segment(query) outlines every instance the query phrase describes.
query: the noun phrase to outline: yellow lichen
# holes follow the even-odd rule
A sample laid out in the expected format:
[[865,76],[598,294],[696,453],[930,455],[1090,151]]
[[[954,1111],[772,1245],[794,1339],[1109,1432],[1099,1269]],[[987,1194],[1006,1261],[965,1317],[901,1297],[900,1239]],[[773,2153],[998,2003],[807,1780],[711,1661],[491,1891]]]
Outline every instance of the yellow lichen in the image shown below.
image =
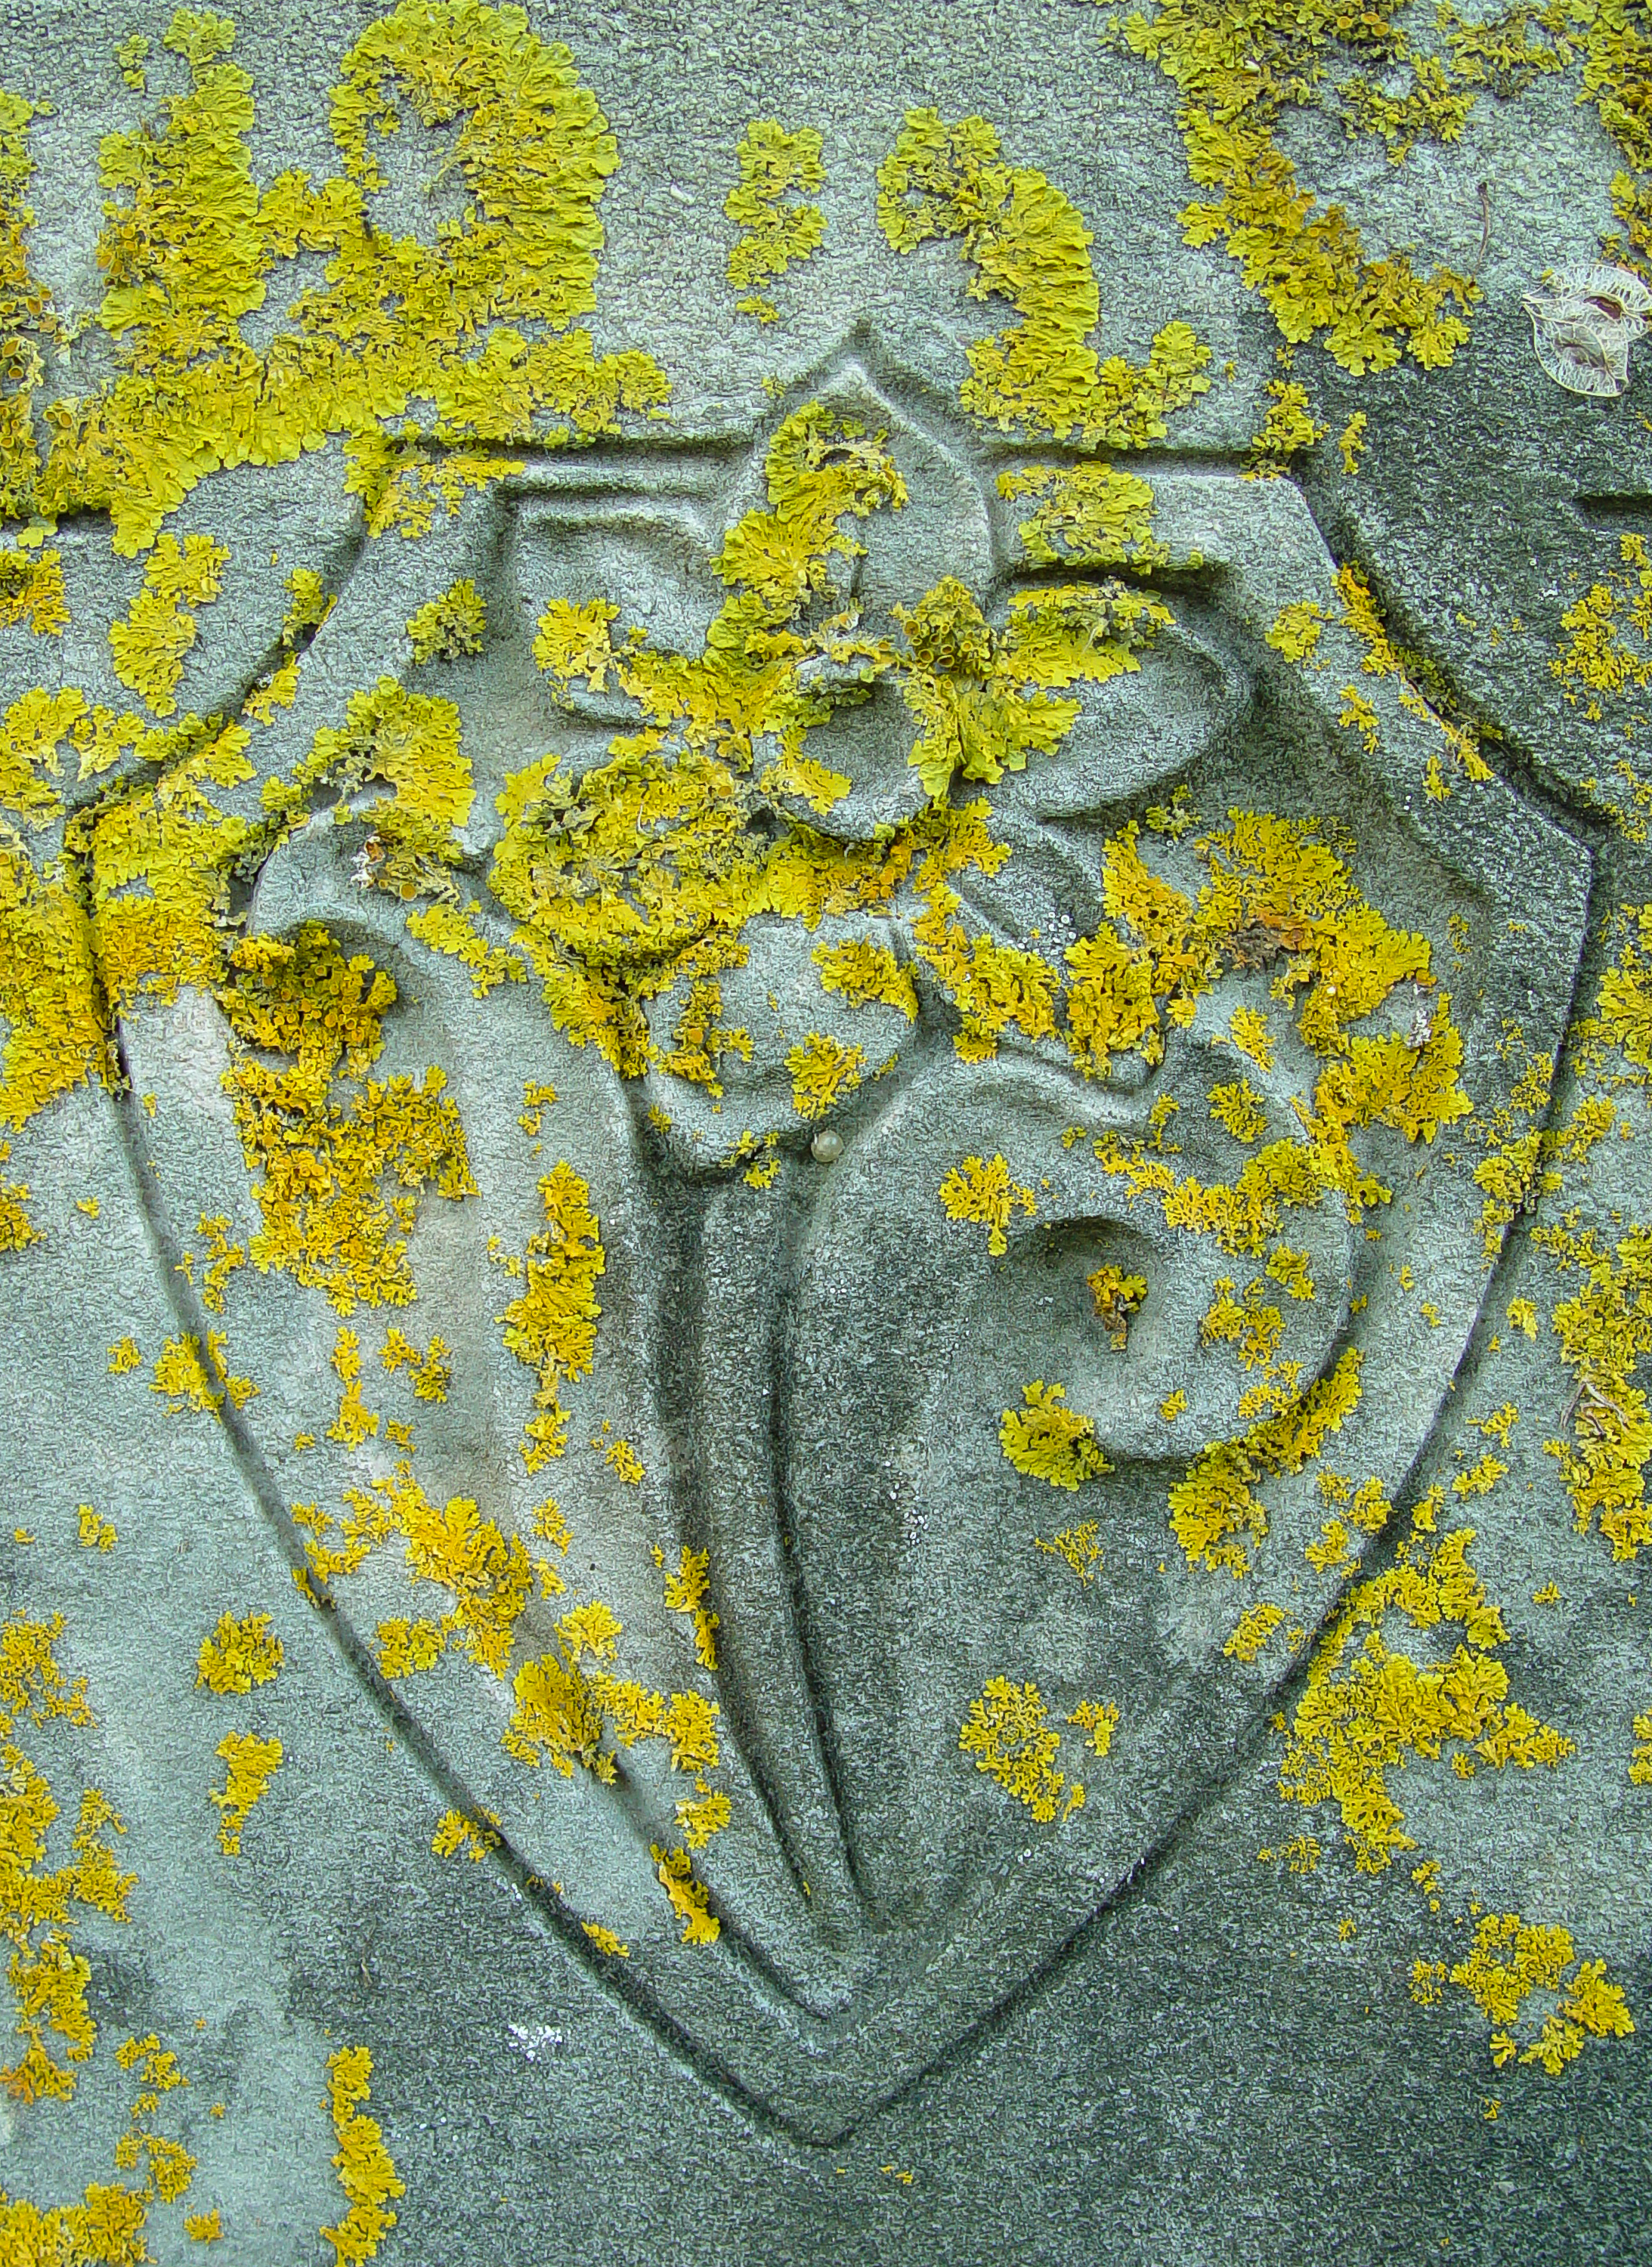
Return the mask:
[[338,2225],[321,2227],[320,2236],[333,2246],[337,2267],[355,2267],[376,2256],[381,2239],[396,2223],[397,2215],[385,2206],[406,2191],[376,2120],[363,2114],[360,2105],[370,2099],[372,2058],[366,2046],[340,2047],[328,2058],[328,2094],[323,2107],[328,2111],[338,2146],[332,2161],[349,2207]]
[[724,202],[723,211],[740,231],[726,263],[729,283],[741,295],[736,301],[738,310],[767,323],[777,320],[778,311],[762,289],[794,265],[807,260],[825,239],[826,224],[820,208],[796,193],[819,190],[825,183],[820,133],[808,127],[789,132],[774,120],[752,120],[736,148],[741,180]]
[[1223,1647],[1224,1654],[1247,1663],[1255,1662],[1286,1618],[1284,1610],[1270,1602],[1261,1602],[1249,1609],[1243,1614]]
[[283,1746],[278,1738],[265,1739],[251,1733],[231,1732],[219,1743],[215,1754],[228,1766],[224,1790],[209,1789],[210,1799],[221,1812],[218,1835],[220,1848],[227,1854],[239,1853],[242,1830],[253,1808],[262,1797],[270,1779],[283,1760]]
[[1083,1788],[1052,1767],[1060,1742],[1060,1733],[1048,1723],[1046,1707],[1034,1683],[1020,1684],[999,1676],[987,1680],[980,1698],[973,1703],[959,1735],[959,1750],[974,1757],[977,1770],[994,1777],[1005,1792],[1027,1806],[1036,1822],[1053,1821],[1066,1789],[1063,1818],[1083,1804]]
[[1029,1217],[1036,1214],[1036,1200],[1031,1189],[1013,1182],[1002,1155],[996,1154],[986,1163],[979,1156],[967,1156],[944,1177],[937,1193],[949,1220],[981,1225],[988,1230],[988,1251],[995,1256],[1002,1256],[1008,1250],[1006,1232],[1012,1210],[1017,1207]]
[[524,1282],[523,1291],[499,1316],[505,1348],[539,1376],[533,1413],[524,1427],[522,1456],[530,1474],[565,1451],[568,1419],[560,1401],[560,1385],[588,1373],[594,1355],[597,1324],[602,1313],[593,1290],[606,1265],[597,1216],[591,1207],[587,1184],[563,1161],[539,1183],[547,1226],[529,1238],[524,1260],[500,1258],[509,1273]]
[[1127,1273],[1109,1264],[1086,1276],[1086,1285],[1093,1295],[1096,1315],[1108,1331],[1112,1347],[1122,1351],[1127,1345],[1129,1322],[1145,1301],[1149,1286],[1144,1277]]
[[1082,1587],[1090,1587],[1103,1563],[1103,1550],[1098,1540],[1098,1526],[1097,1522],[1089,1522],[1059,1531],[1050,1539],[1034,1537],[1035,1548],[1045,1554],[1061,1559],[1068,1565]]
[[1018,1471],[1075,1493],[1084,1481],[1102,1476],[1112,1468],[1097,1441],[1094,1421],[1065,1407],[1065,1387],[1036,1380],[1023,1388],[1024,1409],[1002,1412],[999,1437],[1003,1455]]
[[721,1933],[720,1921],[709,1911],[709,1890],[693,1874],[691,1860],[683,1846],[668,1853],[657,1845],[651,1845],[651,1852],[659,1882],[665,1890],[673,1911],[683,1921],[682,1943],[705,1947],[716,1941]]
[[221,1616],[215,1631],[202,1640],[197,1657],[197,1684],[217,1694],[244,1693],[275,1680],[285,1661],[283,1641],[274,1634],[268,1612],[254,1612],[238,1618],[227,1611]]
[[1114,1703],[1081,1701],[1065,1720],[1082,1728],[1086,1734],[1085,1745],[1099,1758],[1105,1758],[1110,1752],[1112,1735],[1120,1720],[1120,1711]]

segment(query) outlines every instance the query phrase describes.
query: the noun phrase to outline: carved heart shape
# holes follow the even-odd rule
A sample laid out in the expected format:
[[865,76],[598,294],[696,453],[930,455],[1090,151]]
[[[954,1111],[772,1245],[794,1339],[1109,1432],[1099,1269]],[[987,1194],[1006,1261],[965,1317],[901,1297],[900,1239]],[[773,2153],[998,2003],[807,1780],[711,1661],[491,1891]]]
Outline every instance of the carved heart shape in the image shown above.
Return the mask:
[[[1234,1772],[1372,1539],[1326,1519],[1359,1482],[1398,1499],[1473,1337],[1501,1229],[1465,1156],[1347,1099],[1361,1168],[1392,1196],[1325,1182],[1264,1236],[1196,1231],[1198,1207],[1269,1144],[1324,1141],[1325,1062],[1303,1036],[1311,1015],[1371,1039],[1409,1075],[1456,1018],[1466,1091],[1484,1119],[1509,1100],[1502,1019],[1517,1015],[1532,1053],[1558,1048],[1583,935],[1587,860],[1499,780],[1438,800],[1422,790],[1440,723],[1376,674],[1351,723],[1342,679],[1263,645],[1286,605],[1315,608],[1338,646],[1333,562],[1291,485],[1179,470],[1156,475],[1157,532],[1188,569],[1174,627],[1112,684],[1083,684],[1063,745],[991,785],[989,826],[1012,856],[820,920],[758,913],[691,1014],[690,976],[636,992],[654,1058],[636,1078],[558,1037],[531,982],[473,1000],[469,964],[409,936],[400,902],[360,884],[388,855],[369,785],[290,832],[258,875],[248,928],[281,946],[324,923],[344,961],[363,952],[395,979],[378,1060],[334,1066],[334,1149],[289,1112],[260,1155],[333,1189],[376,1126],[381,1280],[417,1287],[416,1304],[346,1312],[336,1252],[305,1286],[276,1244],[253,1240],[245,1064],[275,1059],[205,994],[127,1016],[128,1133],[180,1325],[259,1391],[222,1412],[247,1476],[363,1679],[554,1931],[713,2081],[806,2136],[835,2137],[1050,1964]],[[554,710],[529,647],[550,599],[645,623],[651,653],[694,655],[725,590],[707,565],[758,473],[715,451],[545,459],[422,547],[374,546],[312,647],[276,759],[287,776],[364,685],[451,701],[479,793],[457,836],[479,953],[512,949],[486,869],[511,822],[493,798],[553,746],[570,761],[532,855],[637,904],[640,869],[613,857],[584,776],[640,718],[601,665],[580,664]],[[1017,590],[1043,603],[974,441],[912,386],[842,360],[812,390],[831,412],[885,434],[912,501],[823,572],[842,651],[816,673],[807,752],[850,783],[825,813],[783,781],[742,822],[761,850],[801,824],[850,847],[919,820],[911,697],[858,683],[851,646],[954,576],[1002,624]],[[1150,855],[1160,913],[1203,954],[1187,1012],[1093,1077],[1032,1004],[991,1051],[971,1035],[972,939],[993,941],[986,983],[1055,966],[1117,906],[1132,825],[1181,787],[1207,815],[1201,839],[1166,822]],[[604,1249],[594,1358],[554,1379],[569,1453],[527,1471],[518,1446],[537,1382],[496,1320],[569,1244],[538,1185],[561,1163],[584,1191]],[[1213,911],[1244,811],[1273,813],[1344,877],[1343,913],[1431,944],[1433,959],[1346,1016],[1329,927],[1252,876],[1225,929]],[[563,1747],[525,1737],[523,1671],[547,1660],[635,1687]],[[442,678],[407,664],[398,626],[463,575],[487,592],[488,642]],[[439,1108],[430,1065],[444,1072],[475,1196],[417,1187],[405,1118]],[[1226,1445],[1250,1456],[1249,1512],[1225,1525],[1171,1496]],[[1254,1429],[1354,1376],[1359,1388],[1311,1455],[1259,1448]],[[855,943],[898,973],[861,1009],[822,991],[819,953]],[[1238,1612],[1267,1594],[1297,1632],[1249,1658],[1227,1648]],[[834,1033],[836,1093],[811,1117],[796,1051]],[[422,1672],[385,1626],[446,1618],[444,1658]],[[209,1282],[200,1237],[213,1219],[255,1260]],[[698,1696],[678,1741],[625,1735],[674,1694]],[[1516,961],[1503,950],[1508,921],[1538,906],[1544,929]],[[1052,1456],[1011,1457],[1015,1418]],[[719,1929],[695,1932],[689,1866]],[[823,1118],[843,1143],[835,1163],[810,1146]],[[728,1824],[694,1844],[717,1795]]]

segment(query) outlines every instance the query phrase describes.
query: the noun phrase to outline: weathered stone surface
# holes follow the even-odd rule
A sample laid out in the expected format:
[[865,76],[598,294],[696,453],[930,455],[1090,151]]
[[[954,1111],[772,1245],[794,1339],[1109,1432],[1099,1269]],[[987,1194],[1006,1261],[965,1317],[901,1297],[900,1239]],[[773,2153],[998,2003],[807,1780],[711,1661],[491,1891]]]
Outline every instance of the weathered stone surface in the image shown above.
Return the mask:
[[[1305,191],[1456,285],[1423,315],[1369,265],[1296,346],[1183,208],[1220,196],[1232,154],[1189,162],[1171,80],[1086,8],[512,12],[405,4],[223,19],[7,6],[0,194],[30,209],[0,291],[0,645],[4,1357],[8,1929],[21,2033],[0,2162],[19,2259],[180,2257],[210,2212],[232,2259],[661,2259],[1633,2258],[1647,2249],[1652,1671],[1646,1632],[1647,994],[1648,349],[1616,399],[1563,393],[1535,357],[1523,292],[1601,256],[1614,172],[1652,161],[1634,4],[1505,26],[1547,58],[1486,74],[1419,8],[1393,19],[1465,111],[1391,162],[1366,80],[1397,102],[1410,65],[1303,19],[1292,67],[1323,74],[1274,128]],[[764,118],[819,135],[780,212],[819,204],[825,238],[768,280],[730,280],[738,148]],[[1281,33],[1213,5],[1189,74],[1232,40],[1224,134],[1259,132],[1245,68],[1283,88]],[[224,1617],[267,1616],[280,1673],[220,1676],[202,1647]],[[281,1743],[241,1823],[214,1802],[246,1738]],[[901,249],[901,181],[880,166],[929,150],[929,238]],[[355,108],[385,99],[360,211],[345,188]],[[1359,371],[1375,334],[1437,363]],[[85,1710],[24,1673],[47,1645]]]

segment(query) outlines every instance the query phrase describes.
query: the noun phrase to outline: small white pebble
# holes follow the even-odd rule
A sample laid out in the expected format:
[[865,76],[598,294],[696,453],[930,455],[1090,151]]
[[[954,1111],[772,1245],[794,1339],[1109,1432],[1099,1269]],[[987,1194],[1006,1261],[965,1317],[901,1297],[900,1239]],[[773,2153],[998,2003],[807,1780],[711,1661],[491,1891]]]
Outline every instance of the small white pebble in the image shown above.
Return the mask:
[[834,1131],[828,1128],[821,1130],[814,1135],[811,1144],[811,1154],[818,1162],[829,1165],[838,1161],[843,1152],[843,1143],[841,1136]]

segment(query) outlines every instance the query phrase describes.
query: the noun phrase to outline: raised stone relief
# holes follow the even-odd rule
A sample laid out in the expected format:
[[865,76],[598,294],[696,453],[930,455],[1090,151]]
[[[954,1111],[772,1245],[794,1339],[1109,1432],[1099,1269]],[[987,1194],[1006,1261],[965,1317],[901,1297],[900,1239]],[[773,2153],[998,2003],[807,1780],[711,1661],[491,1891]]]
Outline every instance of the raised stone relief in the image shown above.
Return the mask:
[[[6,1267],[49,1282],[66,1231],[28,1143],[84,1103],[107,1134],[154,1342],[111,1331],[106,1502],[76,1504],[73,1548],[120,1563],[140,1397],[230,1458],[262,1539],[235,1595],[191,1603],[212,1865],[254,1874],[297,1777],[275,1707],[300,1706],[295,1622],[319,1631],[318,1690],[412,1759],[427,1814],[406,1830],[518,1907],[547,1977],[575,1972],[699,2085],[787,2146],[847,2146],[1068,1966],[1269,1757],[1289,1878],[1340,1866],[1441,1913],[1444,1955],[1416,1955],[1406,1990],[1421,2012],[1451,1986],[1494,2070],[1560,2079],[1586,2055],[1637,2051],[1622,1954],[1645,1914],[1581,1897],[1518,1911],[1504,1882],[1552,1880],[1550,1854],[1504,1863],[1491,1783],[1606,1786],[1565,1679],[1493,1575],[1488,1542],[1538,1607],[1545,1550],[1623,1568],[1651,1541],[1643,1241],[1618,1159],[1642,1129],[1645,918],[1633,703],[1650,685],[1644,496],[1615,473],[1568,490],[1598,578],[1554,612],[1537,725],[1513,675],[1445,667],[1362,533],[1355,482],[1381,412],[1351,411],[1323,473],[1333,397],[1292,356],[1362,378],[1405,348],[1429,385],[1470,349],[1473,270],[1369,257],[1320,219],[1293,282],[1257,181],[1285,165],[1273,77],[1242,103],[1227,18],[1158,13],[1124,36],[1188,104],[1189,243],[1226,243],[1286,341],[1237,441],[1213,389],[1238,381],[1171,309],[1104,353],[1090,229],[985,116],[912,102],[862,172],[863,237],[884,268],[818,285],[820,319],[731,414],[679,336],[598,319],[598,207],[619,162],[586,81],[516,10],[404,4],[340,40],[323,156],[268,164],[229,19],[181,11],[121,83],[172,91],[103,144],[100,337],[32,267],[42,99],[0,97],[0,1106],[16,1142],[0,1193]],[[72,1626],[22,1559],[0,1664],[21,1850],[0,1920],[16,1948],[27,2114],[71,2114],[100,2026],[73,1909],[129,1919],[135,1818],[88,1781],[71,1850],[26,1742],[59,1720],[91,1736]],[[759,337],[797,326],[838,227],[830,136],[748,119],[734,162],[725,284]],[[118,2172],[36,2208],[25,2256],[118,2259],[189,2187],[198,2137],[162,2131],[180,2047],[133,2014]],[[363,2105],[385,2108],[367,2026],[325,2058],[342,2260],[386,2243],[418,2171]],[[1497,50],[1495,100],[1609,56],[1592,12]],[[1404,159],[1439,88],[1336,81],[1355,128]],[[1611,1799],[1652,1779],[1645,1661],[1612,1755]],[[1645,262],[1643,190],[1623,176],[1616,258]],[[517,2059],[554,2073],[563,2029],[519,2015]],[[1568,737],[1600,724],[1616,752],[1585,775]],[[1491,67],[1446,40],[1469,109]]]

